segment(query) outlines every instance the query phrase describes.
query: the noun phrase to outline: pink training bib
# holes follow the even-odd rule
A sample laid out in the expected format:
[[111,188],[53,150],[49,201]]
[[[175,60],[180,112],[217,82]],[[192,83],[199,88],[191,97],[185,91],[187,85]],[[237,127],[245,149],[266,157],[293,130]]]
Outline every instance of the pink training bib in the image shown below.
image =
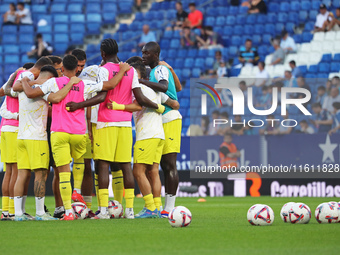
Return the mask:
[[[134,72],[132,68],[127,72],[126,72],[120,83],[112,90],[108,91],[108,93],[104,102],[100,104],[98,114],[98,122],[116,122],[131,121],[132,117],[132,112],[122,111],[110,110],[107,108],[107,104],[110,100],[114,101],[119,104],[123,104],[127,105],[132,103],[132,84]],[[102,67],[106,68],[109,72],[109,80],[115,76],[119,72],[120,68],[119,69],[119,64],[108,63]]]
[[[75,85],[71,89],[68,94],[60,103],[52,105],[52,118],[51,131],[58,132],[63,132],[71,134],[86,134],[86,126],[85,111],[84,109],[80,109],[74,112],[68,112],[66,109],[66,104],[71,101],[76,103],[84,101],[84,84],[81,80],[81,82]],[[67,77],[59,77],[61,78],[56,78],[56,82],[60,90],[71,80]]]

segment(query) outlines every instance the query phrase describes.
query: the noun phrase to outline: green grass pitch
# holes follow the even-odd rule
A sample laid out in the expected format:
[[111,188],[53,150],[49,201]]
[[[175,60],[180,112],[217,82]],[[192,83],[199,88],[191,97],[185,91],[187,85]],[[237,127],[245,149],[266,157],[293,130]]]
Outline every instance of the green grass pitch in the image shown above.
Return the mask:
[[[72,222],[0,222],[0,254],[121,254],[261,254],[336,254],[339,244],[340,224],[318,224],[314,217],[314,210],[319,203],[332,201],[332,198],[274,198],[268,197],[250,198],[218,197],[220,198],[206,198],[207,202],[198,203],[196,198],[178,198],[176,204],[185,206],[191,210],[193,216],[191,225],[186,228],[172,228],[166,219],[142,219],[128,220],[124,219],[108,220],[79,220]],[[279,215],[280,210],[283,204],[289,201],[306,203],[312,210],[312,218],[309,224],[304,225],[283,223]],[[271,206],[275,214],[275,219],[272,226],[252,226],[247,222],[246,215],[250,206],[257,203],[262,203]],[[27,201],[27,212],[34,215],[34,197],[29,197]],[[135,198],[135,214],[142,208],[144,201],[140,198]],[[46,206],[51,209],[55,207],[53,197],[46,197]],[[95,197],[93,208],[97,208]]]

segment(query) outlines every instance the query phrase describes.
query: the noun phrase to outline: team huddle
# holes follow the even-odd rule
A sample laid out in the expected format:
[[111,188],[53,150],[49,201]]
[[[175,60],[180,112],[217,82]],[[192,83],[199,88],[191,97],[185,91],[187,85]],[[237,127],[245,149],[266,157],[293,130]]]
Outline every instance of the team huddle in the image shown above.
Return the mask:
[[[122,63],[117,56],[118,46],[114,39],[104,39],[101,44],[102,63],[86,67],[86,53],[78,48],[62,59],[56,56],[41,57],[36,63],[28,63],[12,74],[0,90],[0,96],[6,96],[0,111],[1,119],[1,160],[4,164],[5,173],[2,185],[2,211],[1,220],[72,220],[76,218],[71,205],[72,201],[84,203],[89,210],[88,219],[111,219],[108,212],[109,196],[109,174],[111,169],[112,177],[112,187],[115,200],[122,204],[125,197],[125,210],[124,217],[129,219],[166,217],[175,206],[175,201],[178,184],[178,175],[176,165],[177,155],[180,151],[182,118],[178,110],[177,92],[181,90],[181,84],[173,70],[167,63],[159,61],[160,47],[156,42],[147,43],[142,50],[142,57],[133,57]],[[54,169],[52,187],[55,199],[55,209],[53,217],[45,207],[46,182],[50,167]],[[26,212],[25,207],[31,171],[34,171],[34,187],[36,210],[35,218]],[[136,180],[146,205],[138,214],[134,214],[135,179]],[[164,173],[165,195],[165,204],[163,209],[161,197],[161,183],[159,173],[159,163]],[[95,186],[99,209],[95,213],[91,210],[93,182]],[[133,116],[136,132],[136,141],[133,146],[132,125]],[[91,167],[92,158],[95,166],[94,182]],[[71,184],[71,163],[72,161],[73,191]],[[131,166],[132,146],[133,150],[133,167]]]

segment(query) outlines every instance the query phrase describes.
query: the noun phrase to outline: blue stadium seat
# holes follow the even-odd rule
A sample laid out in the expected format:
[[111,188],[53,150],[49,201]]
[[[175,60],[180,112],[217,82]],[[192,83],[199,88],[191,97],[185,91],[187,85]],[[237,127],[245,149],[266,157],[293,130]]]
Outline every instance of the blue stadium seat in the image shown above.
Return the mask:
[[192,68],[194,64],[194,59],[192,58],[186,58],[184,63],[184,67],[187,68]]
[[178,58],[182,58],[183,59],[187,57],[187,55],[188,51],[185,49],[179,49],[178,51],[177,49],[176,55]]
[[308,71],[310,73],[317,73],[319,68],[318,65],[310,65]]
[[288,20],[288,14],[286,13],[279,13],[278,16],[278,22],[284,23],[285,22]]
[[243,33],[243,26],[239,25],[237,25],[233,27],[233,35],[242,35]]
[[260,35],[264,33],[265,29],[266,28],[262,25],[260,24],[256,24],[258,25],[255,25],[254,29],[254,33]]
[[231,40],[231,44],[234,46],[239,46],[241,43],[241,37],[239,36],[233,36]]
[[94,23],[101,23],[102,19],[100,14],[90,13],[92,14],[87,14],[86,17],[87,22]]
[[68,47],[68,43],[55,43],[54,46],[54,54],[60,55],[65,53],[65,52]]
[[249,24],[255,24],[256,22],[256,15],[248,15],[246,19],[246,23]]
[[70,21],[73,23],[85,23],[85,15],[81,14],[71,14],[70,17]]
[[310,31],[314,30],[314,22],[312,21],[310,22],[308,22],[305,24],[304,31],[308,32],[312,32]]
[[19,26],[19,31],[20,33],[33,34],[34,32],[34,26],[26,25],[24,26]]
[[18,29],[17,29],[18,27],[14,25],[5,25],[7,26],[3,26],[2,31],[4,33],[8,33],[12,34],[15,33],[13,34],[17,33]]
[[330,64],[328,63],[320,63],[319,66],[319,72],[324,73],[329,73],[330,71]]
[[261,42],[261,36],[259,35],[253,35],[252,39],[254,46],[259,46]]
[[118,12],[118,5],[111,2],[112,3],[107,3],[106,5],[104,1],[103,5],[102,10],[105,12],[113,14],[117,14]]
[[191,76],[194,78],[199,78],[201,74],[201,70],[198,68],[194,68],[192,71]]
[[188,57],[192,57],[193,58],[197,57],[198,53],[198,50],[196,49],[189,49],[187,55]]
[[332,5],[336,8],[340,8],[340,0],[333,0],[332,3]]
[[288,13],[288,21],[290,22],[294,22],[292,23],[298,24],[299,20],[299,14],[296,12],[292,12]]
[[262,24],[266,23],[267,21],[267,15],[259,14],[257,17],[257,23]]
[[12,54],[10,55],[5,55],[4,63],[7,64],[15,64],[20,62],[20,60],[19,55]]
[[18,53],[19,51],[19,46],[15,45],[4,45],[4,50],[3,48],[4,52],[9,53]]
[[307,72],[307,66],[305,65],[301,66],[298,66],[298,67],[303,75],[305,75]]
[[86,32],[86,28],[84,24],[80,23],[76,24],[72,24],[70,27],[70,32],[79,33],[84,33]]
[[333,60],[333,61],[338,62],[340,62],[340,53],[338,53],[334,55]]
[[251,25],[245,25],[244,28],[244,34],[249,35],[254,33],[254,27]]
[[236,57],[238,52],[238,48],[236,46],[233,46],[229,47],[228,55],[232,58]]
[[65,13],[66,11],[66,4],[60,4],[54,3],[56,4],[52,4],[50,12],[53,13]]
[[278,3],[272,3],[270,2],[268,6],[268,12],[279,12],[280,7]]
[[20,43],[20,47],[18,48],[20,48],[20,52],[21,54],[25,54],[26,56],[26,54],[29,50],[30,52],[33,44],[32,42],[32,44],[24,43]]
[[69,42],[69,38],[68,34],[54,34],[54,42],[57,43],[67,43]]
[[177,39],[172,39],[170,43],[170,48],[179,48],[180,46],[180,41]]
[[340,70],[340,63],[338,62],[332,62],[330,68],[330,72],[339,72]]
[[86,8],[86,13],[101,13],[101,5],[98,3],[87,3]]
[[234,25],[236,20],[234,16],[227,16],[227,19],[226,24],[229,25]]
[[104,25],[105,24],[115,24],[116,19],[116,15],[112,13],[103,13],[102,16]]
[[311,2],[309,1],[302,1],[301,4],[301,9],[304,10],[309,11],[311,8]]
[[25,42],[27,44],[32,44],[34,43],[34,39],[33,34],[20,34],[19,37],[19,41],[21,42]]
[[132,12],[132,5],[131,3],[119,2],[118,4],[120,13],[125,14],[133,13]]
[[[170,46],[170,41],[166,39],[162,39],[160,42],[160,45],[161,49],[168,49]],[[162,52],[163,54],[163,51]]]
[[276,34],[275,30],[275,26],[272,24],[266,24],[265,27],[265,33],[269,34],[274,35]]
[[296,44],[297,43],[301,43],[302,42],[302,38],[301,34],[295,34],[294,33],[293,38]]
[[217,17],[215,25],[218,26],[224,26],[226,21],[225,22],[225,17],[221,16],[220,16],[218,17]]
[[318,11],[315,10],[311,10],[309,13],[309,19],[312,20],[316,20],[316,16],[318,15]]
[[52,43],[53,42],[52,38],[52,34],[50,33],[45,33],[41,34],[43,35],[44,42],[45,41],[49,43]]
[[228,13],[232,15],[233,15],[237,14],[239,10],[238,11],[238,6],[230,6],[228,9]]
[[206,49],[200,49],[198,52],[198,57],[203,57],[204,58],[208,57],[208,50]]
[[237,77],[240,73],[241,69],[236,68],[232,68],[230,71],[230,76],[233,77]]
[[275,23],[277,20],[277,14],[275,13],[268,13],[267,16],[267,22],[270,23]]
[[270,40],[272,37],[272,35],[268,34],[263,34],[262,39],[262,44],[270,44]]
[[322,62],[326,62],[330,63],[332,60],[332,54],[323,54],[321,61]]
[[281,33],[284,29],[285,27],[283,23],[277,23],[275,26],[275,30],[277,34],[281,34]]
[[47,5],[40,4],[42,5],[32,5],[32,9],[31,7],[32,13],[47,13]]
[[308,16],[308,15],[307,11],[300,11],[299,14],[299,19],[301,22],[305,22],[307,20]]
[[236,24],[243,25],[245,22],[246,24],[246,16],[244,15],[237,15],[236,18]]
[[213,17],[207,17],[205,20],[205,25],[208,26],[214,26],[215,22],[215,18]]
[[208,9],[207,7],[205,14],[208,16],[216,16],[216,15],[218,12],[218,8],[209,7]]
[[309,32],[304,32],[302,35],[302,42],[310,42],[313,38],[313,34],[312,34]]
[[152,11],[148,11],[150,12],[146,12],[144,15],[144,20],[149,20],[150,21],[154,19],[154,12]]
[[26,55],[28,54],[23,54],[25,55],[22,55],[21,59],[21,63],[22,65],[29,62],[35,62],[35,59],[30,58]]
[[190,69],[183,69],[182,72],[182,76],[185,80],[186,79],[190,78],[191,73]]
[[264,56],[267,55],[268,51],[267,52],[268,47],[264,45],[262,45],[258,47],[258,53],[260,56]]
[[[315,10],[319,10],[319,7],[321,2],[319,1],[312,1],[311,5],[313,6],[311,8]],[[333,7],[334,5],[334,0],[333,2]]]
[[54,25],[54,30],[52,30],[56,33],[68,33],[68,31],[69,29],[67,24],[56,24],[58,25]]
[[82,33],[70,33],[71,42],[74,44],[83,44],[83,42],[84,34]]
[[286,23],[286,25],[285,30],[291,34],[294,34],[294,30],[295,24],[290,22],[288,23]]
[[3,14],[6,12],[7,12],[8,8],[8,4],[1,4],[0,7],[0,13]]
[[183,59],[181,59],[177,58],[175,61],[174,66],[176,66],[176,68],[183,68],[184,66],[184,64]]
[[[219,16],[226,16],[228,13],[228,7],[225,6],[221,7],[221,6],[217,8],[218,10],[218,12],[217,12]],[[215,14],[216,16],[216,13]]]
[[233,30],[231,26],[225,26],[223,30],[223,35],[227,36],[231,36],[233,32]]
[[67,7],[67,12],[70,13],[83,13],[83,4],[77,3],[70,3],[72,4],[68,4]]
[[54,23],[68,23],[69,21],[69,16],[66,14],[59,14],[53,15],[52,13],[53,17]]
[[281,3],[280,4],[280,12],[289,12],[290,10],[290,4],[287,2],[283,2]]
[[17,36],[12,34],[8,34],[5,36],[3,36],[2,40],[2,44],[16,44],[17,42]]
[[213,67],[214,62],[214,58],[210,57],[209,57],[205,59],[205,65],[207,69],[212,69]]
[[301,10],[300,9],[300,2],[298,1],[291,1],[291,5],[290,9],[293,11]]
[[194,67],[195,67],[199,68],[204,69],[205,63],[203,58],[196,58],[194,63]]
[[52,31],[52,27],[51,25],[47,25],[45,26],[38,26],[37,33],[51,33]]

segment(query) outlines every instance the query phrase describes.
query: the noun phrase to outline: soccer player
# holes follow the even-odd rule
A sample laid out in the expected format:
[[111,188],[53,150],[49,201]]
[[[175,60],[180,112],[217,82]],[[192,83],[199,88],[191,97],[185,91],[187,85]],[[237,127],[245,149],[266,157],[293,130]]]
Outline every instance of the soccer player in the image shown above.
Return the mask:
[[[43,99],[32,99],[28,98],[23,90],[23,86],[29,86],[28,83],[32,78],[33,75],[25,75],[25,78],[17,80],[12,89],[18,92],[19,104],[19,122],[18,141],[17,145],[18,149],[18,177],[14,188],[15,216],[15,220],[20,221],[27,220],[27,217],[24,213],[25,206],[23,197],[25,184],[29,179],[31,170],[35,172],[34,188],[36,205],[36,215],[35,220],[56,220],[45,211],[44,207],[46,179],[48,171],[49,159],[49,152],[46,129],[48,112],[48,103]],[[53,77],[58,77],[58,73],[52,65],[45,65],[41,70],[38,79],[30,83],[31,85],[36,84],[42,84]],[[59,103],[67,94],[74,84],[79,83],[78,79],[71,79],[69,83],[62,89],[56,93],[51,93],[46,99],[54,103]],[[45,58],[45,63],[52,62],[47,58]],[[40,58],[36,65],[42,60]],[[27,73],[31,73],[28,69]]]
[[[170,211],[174,208],[179,179],[176,164],[177,155],[180,151],[181,138],[182,118],[181,114],[177,111],[166,105],[165,106],[165,111],[163,114],[163,125],[165,136],[165,143],[163,149],[161,163],[162,170],[164,171],[165,191],[165,208],[161,213],[163,217],[167,217]],[[142,56],[144,64],[150,66],[151,70],[150,76],[150,80],[140,79],[139,82],[151,88],[156,91],[162,92],[169,96],[172,100],[177,100],[177,94],[175,80],[179,80],[168,67],[159,65],[160,46],[155,42],[149,42],[142,48]]]
[[[86,122],[84,108],[73,112],[67,111],[66,103],[70,101],[81,102],[85,100],[91,93],[113,89],[119,83],[126,71],[130,70],[131,67],[127,64],[119,64],[120,70],[115,77],[106,82],[101,82],[97,83],[86,80],[80,82],[74,85],[66,97],[60,103],[52,105],[52,124],[51,129],[52,133],[51,137],[53,154],[56,165],[59,168],[60,188],[61,195],[65,209],[65,214],[61,220],[74,220],[73,211],[71,207],[71,187],[70,180],[71,173],[69,164],[73,158],[75,163],[79,162],[83,162],[83,156],[86,151]],[[25,87],[29,91],[24,91],[28,96],[37,97],[45,95],[49,93],[59,91],[77,72],[78,61],[76,57],[72,55],[66,55],[63,60],[63,72],[65,76],[60,78],[52,78],[39,87],[33,88]],[[106,219],[110,217],[103,217]]]

